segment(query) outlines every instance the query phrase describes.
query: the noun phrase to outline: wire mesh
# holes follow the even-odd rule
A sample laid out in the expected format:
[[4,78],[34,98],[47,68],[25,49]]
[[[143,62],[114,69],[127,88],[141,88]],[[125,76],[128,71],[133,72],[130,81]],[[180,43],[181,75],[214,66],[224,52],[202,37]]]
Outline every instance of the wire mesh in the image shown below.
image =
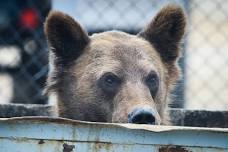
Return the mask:
[[[0,2],[0,98],[1,103],[15,102],[20,103],[37,103],[42,104],[48,101],[42,94],[42,90],[45,84],[46,75],[48,70],[47,52],[48,48],[43,33],[43,22],[50,9],[59,10],[65,12],[72,16],[84,26],[90,34],[97,32],[114,29],[119,29],[135,35],[159,10],[163,6],[168,3],[175,3],[182,6],[186,11],[188,22],[187,32],[183,49],[183,56],[180,62],[183,72],[183,77],[174,93],[176,98],[173,107],[182,107],[194,109],[211,109],[224,110],[228,109],[228,76],[228,50],[228,1],[224,0],[209,0],[201,1],[193,0],[189,1],[179,0],[131,0],[127,1],[117,0],[111,0],[107,1],[103,0],[75,0],[61,1],[57,0],[49,1],[35,1],[31,0],[17,1],[10,0],[6,2]],[[21,14],[23,10],[36,8],[35,9],[38,16],[39,24],[35,29],[26,29],[26,27],[21,27]]]

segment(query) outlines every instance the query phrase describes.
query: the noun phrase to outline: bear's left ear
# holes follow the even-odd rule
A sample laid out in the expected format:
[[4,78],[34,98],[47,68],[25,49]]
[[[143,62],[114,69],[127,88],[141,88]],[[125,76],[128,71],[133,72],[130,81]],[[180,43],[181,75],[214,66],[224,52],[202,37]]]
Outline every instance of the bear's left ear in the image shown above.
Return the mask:
[[165,7],[155,16],[155,17],[145,29],[138,33],[138,37],[139,36],[145,39],[151,43],[159,53],[164,63],[171,63],[175,61],[179,55],[179,44],[184,34],[185,29],[186,21],[185,15],[183,11],[180,7],[173,5],[169,5]]
[[46,37],[51,48],[51,50],[55,56],[56,60],[56,62],[62,65],[66,65],[74,60],[79,56],[81,55],[84,49],[87,45],[89,42],[89,37],[87,33],[83,29],[74,19],[67,15],[60,12],[51,12],[48,16],[45,22],[44,28]]

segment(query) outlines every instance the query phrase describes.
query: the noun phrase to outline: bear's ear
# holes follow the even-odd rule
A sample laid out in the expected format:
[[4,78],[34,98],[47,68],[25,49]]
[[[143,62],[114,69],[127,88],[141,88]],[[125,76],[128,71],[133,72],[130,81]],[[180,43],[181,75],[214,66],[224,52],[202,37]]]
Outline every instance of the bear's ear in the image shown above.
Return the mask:
[[155,16],[155,17],[145,29],[138,33],[138,36],[142,37],[151,43],[159,53],[163,61],[167,63],[171,63],[175,61],[179,55],[179,44],[183,36],[185,30],[186,20],[185,15],[183,11],[180,7],[173,5],[169,5],[165,7]]
[[84,48],[86,47],[89,42],[89,36],[75,20],[69,16],[60,12],[51,12],[46,19],[44,27],[45,27],[45,34],[52,52],[53,52],[58,63],[63,64],[63,65],[69,63],[70,63],[70,61],[74,60],[82,53]]

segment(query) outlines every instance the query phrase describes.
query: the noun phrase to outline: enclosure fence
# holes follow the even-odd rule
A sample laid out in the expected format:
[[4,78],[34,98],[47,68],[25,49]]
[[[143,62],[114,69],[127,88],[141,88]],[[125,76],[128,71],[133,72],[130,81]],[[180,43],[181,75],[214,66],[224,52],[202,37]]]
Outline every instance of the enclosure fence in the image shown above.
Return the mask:
[[57,0],[51,1],[40,1],[26,0],[17,2],[12,0],[5,2],[0,2],[0,103],[7,103],[11,102],[18,103],[35,103],[42,104],[47,103],[47,98],[42,95],[42,90],[45,85],[45,81],[48,70],[48,49],[43,32],[43,23],[50,9],[59,10],[65,12],[77,19],[86,29],[91,34],[102,31],[116,29],[122,30],[131,34],[135,34],[150,21],[153,16],[158,12],[160,8],[168,3],[175,3],[182,6],[185,10],[187,17],[188,24],[184,41],[182,57],[180,63],[183,73],[182,80],[179,81],[176,91],[174,91],[175,97],[174,107],[181,107],[193,109],[201,109],[224,110],[228,110],[228,13],[228,1],[224,0],[207,0],[203,1],[195,0],[188,1],[182,0],[171,1],[163,0],[133,0],[129,1],[117,0],[104,1],[106,0],[77,0],[61,1]]

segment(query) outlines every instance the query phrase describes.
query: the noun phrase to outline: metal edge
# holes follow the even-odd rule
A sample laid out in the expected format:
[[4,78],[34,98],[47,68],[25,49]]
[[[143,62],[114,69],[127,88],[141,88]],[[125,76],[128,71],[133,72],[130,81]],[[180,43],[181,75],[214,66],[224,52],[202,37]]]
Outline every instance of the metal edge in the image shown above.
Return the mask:
[[78,125],[93,125],[105,127],[105,126],[110,127],[121,127],[134,130],[142,130],[154,132],[161,132],[180,131],[193,131],[208,132],[227,133],[228,133],[228,128],[215,128],[197,127],[169,126],[148,125],[140,124],[133,124],[125,123],[127,124],[119,123],[111,123],[93,122],[89,122],[85,121],[75,120],[64,118],[58,117],[38,116],[27,116],[23,117],[19,117],[5,118],[0,118],[0,124],[1,122],[14,123],[28,122],[39,123],[52,123],[61,124]]

